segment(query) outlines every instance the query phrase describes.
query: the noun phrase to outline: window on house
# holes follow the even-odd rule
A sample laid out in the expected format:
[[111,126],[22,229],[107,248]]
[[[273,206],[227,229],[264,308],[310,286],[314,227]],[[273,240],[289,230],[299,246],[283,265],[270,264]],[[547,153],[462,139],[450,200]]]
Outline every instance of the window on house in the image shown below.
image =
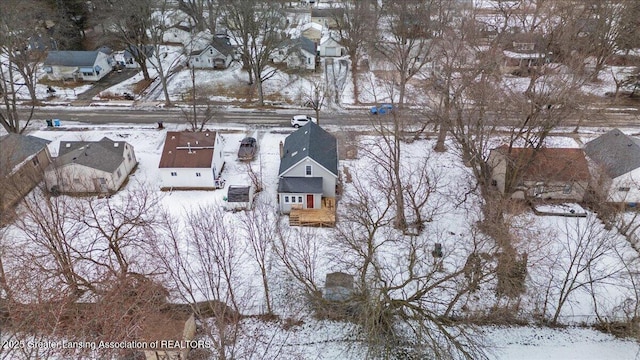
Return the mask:
[[312,174],[312,166],[310,165],[306,165],[305,168],[305,172],[306,176],[311,176]]
[[630,187],[620,187],[619,186],[618,191],[624,192],[626,192],[630,191]]
[[497,180],[493,179],[491,181],[491,186],[497,186]]
[[570,194],[572,191],[572,184],[566,184],[563,189],[563,193],[566,194]]
[[302,196],[298,196],[298,202],[301,203],[302,203]]
[[177,176],[177,172],[171,172],[171,176]]
[[131,161],[132,159],[130,152],[129,154],[127,154],[128,161]]
[[289,196],[285,196],[284,199],[284,203],[289,203]]
[[291,197],[291,202],[294,203],[296,203],[296,197],[294,196]]
[[196,177],[201,177],[201,173],[200,172],[196,172]]
[[38,156],[34,157],[32,160],[32,164],[33,162],[34,166],[38,166],[39,165],[39,161],[37,157]]
[[119,168],[117,171],[117,178],[120,178],[121,176],[121,171]]

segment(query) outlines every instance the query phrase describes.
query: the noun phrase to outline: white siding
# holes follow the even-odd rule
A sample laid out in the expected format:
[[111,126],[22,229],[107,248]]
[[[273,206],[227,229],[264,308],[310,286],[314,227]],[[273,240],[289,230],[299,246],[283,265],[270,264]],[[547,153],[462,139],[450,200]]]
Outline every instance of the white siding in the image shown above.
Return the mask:
[[313,160],[308,157],[303,160],[282,174],[281,177],[305,177],[306,175],[305,171],[306,165],[312,165],[312,173],[311,177],[323,177],[323,196],[328,197],[335,197],[335,190],[337,177]]
[[[160,168],[159,170],[160,178],[162,182],[162,187],[167,188],[172,188],[176,189],[183,188],[214,188],[214,181],[213,170],[210,168]],[[170,175],[173,173],[177,174],[174,176]],[[196,176],[199,172],[200,176]]]
[[[621,203],[623,202],[628,203],[640,203],[640,167],[628,173],[620,176],[612,180],[611,183],[609,195],[612,202]],[[629,191],[620,191],[620,188],[629,188]]]

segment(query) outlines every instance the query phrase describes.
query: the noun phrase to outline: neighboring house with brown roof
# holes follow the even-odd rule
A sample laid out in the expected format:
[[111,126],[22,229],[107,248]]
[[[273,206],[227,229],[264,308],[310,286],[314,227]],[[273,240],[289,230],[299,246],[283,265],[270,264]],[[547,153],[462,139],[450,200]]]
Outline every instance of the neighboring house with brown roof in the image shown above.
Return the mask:
[[159,171],[163,189],[213,189],[220,188],[221,182],[220,176],[224,163],[223,153],[224,149],[224,139],[217,133],[212,131],[194,132],[167,132],[165,141],[159,165]]
[[0,210],[1,212],[14,205],[35,187],[43,179],[44,169],[51,163],[51,157],[47,145],[50,141],[28,135],[8,134],[0,137]]
[[610,202],[619,203],[636,204],[640,203],[640,139],[629,136],[616,129],[612,130],[585,144],[584,150],[592,164],[593,175],[592,188]]
[[590,176],[588,165],[583,150],[575,148],[543,148],[539,149],[525,148],[510,148],[506,145],[491,150],[488,162],[492,169],[492,185],[503,194],[511,194],[511,198],[518,199],[533,199],[583,201],[589,184]]
[[47,168],[45,172],[45,179],[48,189],[53,192],[64,193],[114,193],[121,187],[137,164],[133,146],[123,141],[114,141],[104,136],[101,140],[92,142],[84,141],[61,141],[59,146],[58,155]]

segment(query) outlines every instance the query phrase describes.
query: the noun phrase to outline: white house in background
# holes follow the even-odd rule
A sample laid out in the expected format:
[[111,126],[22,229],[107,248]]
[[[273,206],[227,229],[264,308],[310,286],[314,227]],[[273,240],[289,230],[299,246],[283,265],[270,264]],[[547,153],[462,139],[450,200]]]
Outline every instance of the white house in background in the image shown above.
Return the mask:
[[212,131],[194,132],[167,132],[165,141],[159,165],[160,178],[162,182],[162,189],[166,190],[175,189],[215,189],[223,187],[223,181],[220,176],[224,163],[223,153],[225,140],[217,133]]
[[327,132],[318,125],[312,122],[308,123],[287,137],[281,147],[280,153],[281,157],[279,171],[278,195],[280,212],[287,214],[291,211],[292,206],[300,206],[304,209],[320,209],[322,205],[322,197],[334,198],[336,194],[336,186],[338,175],[338,164],[337,141],[335,137]]
[[322,38],[323,30],[323,26],[314,22],[310,22],[302,26],[301,31],[303,36],[311,40],[315,43],[318,44]]
[[636,207],[640,202],[640,139],[629,136],[623,133],[618,129],[614,129],[585,144],[584,150],[592,164],[593,180],[592,187],[611,203],[625,203]]
[[67,80],[98,81],[112,71],[114,61],[112,57],[101,49],[93,51],[49,51],[48,55],[43,64],[42,68],[50,80]]
[[120,188],[137,164],[134,148],[125,141],[114,141],[106,137],[99,141],[92,142],[78,141],[61,141],[57,156],[45,171],[45,179],[48,189],[53,192],[66,193],[114,193]]
[[286,63],[287,67],[291,69],[298,69],[315,70],[316,64],[316,46],[314,42],[303,36],[292,40],[278,49],[271,57],[271,61],[275,63]]
[[319,53],[320,57],[335,57],[344,56],[346,52],[344,47],[336,40],[330,35],[321,40],[319,47]]
[[[133,56],[140,50],[138,48],[134,48],[133,51],[127,50],[119,51],[114,53],[113,57],[116,64],[123,67],[130,69],[139,69],[140,65]],[[143,49],[146,59],[148,59],[152,57],[155,50],[154,46],[144,46],[144,49]],[[151,64],[147,63],[147,67],[151,67]]]
[[189,66],[194,68],[207,69],[224,69],[228,68],[234,57],[235,51],[234,47],[230,43],[229,39],[222,37],[214,37],[209,45],[202,49],[191,52],[189,56]]

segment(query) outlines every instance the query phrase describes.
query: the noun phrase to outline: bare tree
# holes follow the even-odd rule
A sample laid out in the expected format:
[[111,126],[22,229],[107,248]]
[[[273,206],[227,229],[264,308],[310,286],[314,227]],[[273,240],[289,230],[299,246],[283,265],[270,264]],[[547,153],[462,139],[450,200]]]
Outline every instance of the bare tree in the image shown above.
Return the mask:
[[278,231],[279,222],[276,216],[276,210],[259,201],[253,211],[244,211],[243,217],[242,226],[248,240],[251,250],[250,254],[257,264],[260,274],[265,299],[266,313],[273,314],[271,295],[269,284],[269,278],[274,275],[270,272],[275,255],[273,249]]
[[178,8],[189,16],[190,22],[192,24],[196,31],[203,31],[207,29],[214,33],[216,32],[216,26],[219,14],[220,14],[220,7],[217,0],[178,0]]
[[542,311],[543,317],[549,316],[551,324],[558,324],[565,306],[571,303],[573,295],[580,291],[591,292],[593,287],[604,284],[623,270],[622,264],[616,266],[607,261],[607,257],[615,255],[616,243],[616,234],[604,228],[603,224],[593,215],[585,219],[577,218],[564,218],[564,227],[560,232],[558,253],[551,255],[551,268],[555,270],[550,273],[545,296],[546,300]]
[[216,117],[216,112],[212,106],[208,102],[204,109],[198,106],[196,78],[196,70],[193,66],[189,68],[191,83],[192,86],[190,95],[191,105],[190,111],[183,109],[182,110],[183,115],[189,125],[190,125],[191,131],[203,131],[206,125],[212,121]]
[[[7,132],[16,133],[22,133],[29,124],[32,118],[34,107],[38,101],[36,89],[39,68],[46,56],[46,51],[50,49],[49,45],[54,41],[49,36],[38,19],[47,13],[47,7],[37,6],[32,2],[5,0],[0,5],[0,30],[4,34],[0,39],[0,123]],[[22,103],[22,98],[26,98],[28,110],[25,117],[17,110]]]
[[241,58],[245,70],[249,71],[249,83],[253,84],[255,80],[258,96],[260,106],[264,105],[263,83],[276,74],[277,69],[269,66],[271,57],[289,40],[280,30],[285,26],[285,17],[282,11],[282,2],[278,0],[259,1],[255,0],[240,0],[238,1],[225,1],[221,3],[223,7],[225,15],[223,22],[231,31],[231,35],[241,47]]
[[[477,284],[483,282],[489,272],[481,257],[474,269],[459,257],[457,261],[446,251],[432,251],[440,236],[430,228],[417,236],[405,236],[392,229],[393,216],[390,192],[385,192],[378,182],[387,180],[377,174],[379,170],[372,166],[368,171],[358,172],[344,200],[346,221],[339,223],[336,240],[331,244],[337,254],[336,258],[348,270],[356,273],[356,284],[354,292],[347,302],[352,310],[348,315],[362,327],[362,335],[371,357],[385,357],[402,352],[408,356],[446,358],[485,358],[471,328],[460,327],[442,317],[442,312],[449,314],[460,299],[470,292],[472,279]],[[470,253],[483,250],[484,245],[480,242],[469,248]],[[385,255],[389,251],[394,251],[393,260]]]
[[364,1],[351,1],[345,2],[344,8],[344,12],[336,12],[335,20],[340,43],[345,49],[346,53],[351,60],[351,72],[354,89],[354,101],[359,104],[359,84],[358,80],[360,71],[360,62],[363,56],[369,40],[375,36],[376,27],[371,24],[377,24],[376,14],[381,14],[375,10],[375,1],[366,0]]
[[[166,0],[161,0],[157,5],[153,14],[148,32],[149,36],[149,43],[153,48],[153,55],[147,59],[156,71],[160,81],[165,101],[165,106],[172,106],[168,86],[168,79],[180,68],[184,61],[184,48],[177,50],[173,50],[164,45],[164,35],[168,29],[172,26],[174,21],[175,11],[171,9],[170,1]],[[170,55],[175,57],[171,62],[166,61]]]
[[311,107],[314,111],[319,125],[320,123],[320,112],[325,103],[327,92],[326,85],[321,78],[313,78],[310,91],[306,94],[305,105]]
[[106,2],[96,2],[94,12],[97,15],[95,21],[100,22],[107,34],[127,50],[135,62],[139,64],[142,73],[145,80],[151,80],[148,70],[147,61],[152,56],[151,52],[154,48],[151,43],[150,34],[153,24],[153,9],[155,2],[150,0],[135,1],[135,2],[124,0],[114,0]]
[[201,207],[187,212],[184,224],[174,219],[169,214],[165,215],[166,222],[163,228],[164,234],[157,250],[158,256],[164,264],[164,268],[170,281],[174,284],[171,288],[182,301],[190,305],[197,317],[203,320],[202,325],[205,336],[213,342],[214,356],[218,359],[236,358],[241,350],[237,342],[241,332],[241,314],[248,301],[248,291],[241,289],[242,280],[239,269],[242,263],[243,251],[239,239],[228,220],[228,214],[219,207]]

